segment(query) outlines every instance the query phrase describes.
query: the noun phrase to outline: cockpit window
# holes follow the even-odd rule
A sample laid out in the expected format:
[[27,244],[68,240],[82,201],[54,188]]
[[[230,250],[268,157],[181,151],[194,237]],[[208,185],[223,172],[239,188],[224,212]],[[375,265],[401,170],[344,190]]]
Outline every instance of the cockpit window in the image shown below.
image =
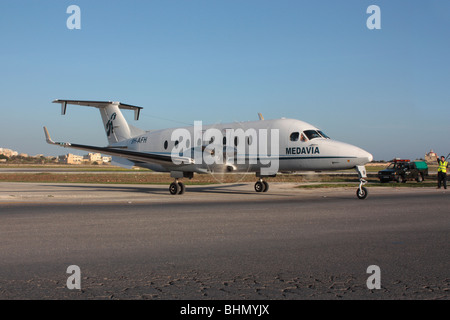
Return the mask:
[[299,136],[300,136],[299,132],[293,132],[290,136],[290,141],[297,141],[299,140]]
[[320,135],[326,139],[330,139],[331,138],[324,133],[325,132],[318,130],[320,131],[318,131]]
[[305,133],[302,133],[300,138],[302,142],[306,142],[307,140],[304,134]]
[[311,140],[317,138],[322,138],[322,136],[315,130],[306,130],[303,132],[309,140]]

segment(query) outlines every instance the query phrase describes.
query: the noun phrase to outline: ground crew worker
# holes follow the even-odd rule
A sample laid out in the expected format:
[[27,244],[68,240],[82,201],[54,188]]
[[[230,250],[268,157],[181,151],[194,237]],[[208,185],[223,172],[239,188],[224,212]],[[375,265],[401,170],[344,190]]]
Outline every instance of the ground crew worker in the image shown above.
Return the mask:
[[446,180],[447,173],[448,161],[446,161],[444,156],[441,156],[441,160],[438,159],[438,157],[436,158],[439,166],[438,169],[438,187],[436,188],[440,189],[441,187],[441,182],[443,183],[444,189],[447,189],[447,185]]

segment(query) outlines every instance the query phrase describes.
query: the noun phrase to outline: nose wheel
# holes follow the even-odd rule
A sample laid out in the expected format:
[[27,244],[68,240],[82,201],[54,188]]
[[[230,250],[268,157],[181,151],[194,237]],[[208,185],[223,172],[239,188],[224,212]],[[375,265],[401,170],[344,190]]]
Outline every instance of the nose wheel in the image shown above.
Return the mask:
[[359,200],[360,199],[365,199],[368,195],[368,190],[363,185],[367,183],[367,181],[363,179],[360,179],[360,184],[358,189],[357,190],[356,194]]
[[256,182],[254,187],[256,192],[267,192],[269,189],[269,184],[265,181],[261,179]]
[[363,186],[368,182],[364,179],[367,178],[366,170],[364,166],[356,166],[355,168],[358,174],[359,179],[360,183],[359,187],[357,190],[356,194],[359,200],[360,199],[366,199],[368,195],[368,190]]

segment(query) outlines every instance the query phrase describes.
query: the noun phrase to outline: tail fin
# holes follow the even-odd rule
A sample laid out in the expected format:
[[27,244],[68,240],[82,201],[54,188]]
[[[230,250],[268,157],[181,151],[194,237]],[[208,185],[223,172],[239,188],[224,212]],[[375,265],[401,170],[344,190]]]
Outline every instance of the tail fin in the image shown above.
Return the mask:
[[139,135],[145,133],[144,131],[129,125],[123,115],[120,109],[135,110],[135,120],[139,119],[141,107],[134,106],[120,103],[121,102],[89,101],[67,100],[54,100],[53,103],[60,103],[62,108],[61,110],[63,115],[66,113],[66,108],[68,104],[74,105],[94,107],[99,109],[109,144],[113,144]]

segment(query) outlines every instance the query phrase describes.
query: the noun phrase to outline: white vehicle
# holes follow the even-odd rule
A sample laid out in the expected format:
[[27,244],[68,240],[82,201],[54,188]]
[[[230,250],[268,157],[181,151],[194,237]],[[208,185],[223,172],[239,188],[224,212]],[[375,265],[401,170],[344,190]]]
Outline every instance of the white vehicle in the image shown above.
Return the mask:
[[267,192],[269,187],[264,178],[273,177],[280,172],[313,171],[355,169],[359,176],[360,184],[357,190],[357,198],[366,199],[368,192],[364,186],[366,175],[365,165],[373,160],[373,155],[355,146],[333,140],[317,128],[305,122],[293,119],[266,120],[259,114],[260,120],[252,122],[239,122],[209,126],[194,125],[189,127],[144,131],[128,124],[119,109],[134,110],[135,120],[139,120],[139,115],[142,108],[117,102],[64,100],[55,100],[54,103],[61,103],[62,114],[65,114],[67,105],[74,105],[94,107],[100,110],[109,145],[105,147],[101,147],[62,142],[54,142],[50,137],[48,130],[44,127],[47,142],[54,145],[111,155],[114,164],[129,168],[137,166],[160,172],[169,172],[175,180],[168,189],[172,195],[185,193],[185,187],[180,178],[193,178],[194,173],[204,174],[218,171],[229,172],[255,172],[258,180],[255,184],[256,192]]

